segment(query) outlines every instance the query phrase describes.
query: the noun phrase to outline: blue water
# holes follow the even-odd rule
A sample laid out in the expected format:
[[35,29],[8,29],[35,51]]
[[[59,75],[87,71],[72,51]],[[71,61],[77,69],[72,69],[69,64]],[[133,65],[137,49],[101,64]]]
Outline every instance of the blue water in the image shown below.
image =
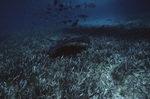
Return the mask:
[[[17,0],[9,1],[11,0],[1,0],[0,3],[0,34],[11,34],[17,31],[27,31],[29,32],[33,30],[39,31],[43,31],[47,29],[56,27],[61,26],[69,26],[71,27],[73,23],[77,20],[79,20],[77,24],[78,25],[83,25],[81,24],[88,25],[99,25],[107,24],[107,23],[112,25],[116,23],[115,19],[130,18],[134,19],[139,18],[149,17],[150,13],[150,6],[149,8],[150,1],[148,0],[43,0],[25,0],[21,1]],[[89,5],[91,3],[93,4],[97,7],[91,8],[93,7],[87,7],[88,3]],[[80,15],[87,15],[88,17],[84,19],[77,16],[79,16]],[[64,23],[64,21],[69,21],[67,20],[71,20],[71,22]],[[56,5],[54,5],[54,1],[58,1]],[[63,7],[58,6],[62,3]],[[78,8],[75,8],[77,4],[78,6],[79,4]]]

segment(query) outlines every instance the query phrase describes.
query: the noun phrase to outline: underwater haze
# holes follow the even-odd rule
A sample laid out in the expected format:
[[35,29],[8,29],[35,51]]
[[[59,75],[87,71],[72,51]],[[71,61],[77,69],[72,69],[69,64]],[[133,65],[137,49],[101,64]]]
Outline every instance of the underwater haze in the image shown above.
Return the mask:
[[51,99],[150,99],[150,0],[0,0],[0,91],[0,99]]
[[[149,8],[150,1],[148,0],[96,0],[45,0],[44,1],[40,0],[26,0],[22,1],[16,0],[11,1],[7,0],[2,0],[0,4],[1,8],[0,12],[1,14],[0,19],[1,23],[0,25],[2,30],[6,31],[7,30],[26,30],[30,28],[37,30],[37,28],[43,29],[48,28],[52,28],[58,26],[64,26],[64,23],[66,26],[70,25],[77,20],[79,20],[79,25],[82,24],[94,25],[95,24],[103,24],[107,23],[110,24],[114,24],[118,22],[102,22],[108,19],[109,20],[116,21],[115,19],[121,20],[121,18],[133,18],[133,20],[139,18],[149,17],[150,7]],[[84,16],[82,17],[77,17],[80,15],[86,15],[85,20],[87,21],[84,21]],[[67,21],[70,20],[70,22],[66,22],[66,23],[63,21]],[[56,4],[53,3],[56,2]]]

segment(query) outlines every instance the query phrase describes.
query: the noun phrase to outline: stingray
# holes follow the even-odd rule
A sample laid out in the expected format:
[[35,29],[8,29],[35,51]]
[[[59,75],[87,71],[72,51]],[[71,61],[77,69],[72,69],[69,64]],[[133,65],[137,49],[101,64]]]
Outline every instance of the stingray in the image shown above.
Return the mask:
[[[86,36],[66,36],[65,38],[61,40],[57,40],[55,45],[54,46],[50,46],[50,48],[48,52],[49,55],[51,56],[55,54],[55,56],[59,53],[63,53],[61,54],[65,53],[70,54],[68,53],[76,49],[77,51],[76,47],[77,48],[79,43],[86,43],[86,45],[89,45],[90,41],[90,39]],[[85,46],[82,45],[82,46],[80,45],[81,50],[83,46],[84,48]],[[75,45],[72,45],[73,44]]]

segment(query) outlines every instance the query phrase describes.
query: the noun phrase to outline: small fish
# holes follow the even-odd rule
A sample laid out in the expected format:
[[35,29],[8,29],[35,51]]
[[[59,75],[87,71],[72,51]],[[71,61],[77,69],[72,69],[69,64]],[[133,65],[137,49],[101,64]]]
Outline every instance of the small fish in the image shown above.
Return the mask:
[[62,4],[57,5],[62,8],[65,6]]
[[85,17],[86,18],[89,16],[85,15],[80,15],[77,17],[83,18],[85,22]]
[[86,2],[79,2],[79,4],[75,5],[74,8],[82,8],[80,7],[84,8],[87,8],[88,4],[87,6]]
[[77,19],[74,23],[73,22],[71,26],[73,27],[79,24],[78,23],[79,20]]
[[89,16],[85,15],[80,15],[77,17],[86,18]]
[[87,7],[91,8],[95,8],[97,6],[93,3],[89,3],[88,5],[87,3]]

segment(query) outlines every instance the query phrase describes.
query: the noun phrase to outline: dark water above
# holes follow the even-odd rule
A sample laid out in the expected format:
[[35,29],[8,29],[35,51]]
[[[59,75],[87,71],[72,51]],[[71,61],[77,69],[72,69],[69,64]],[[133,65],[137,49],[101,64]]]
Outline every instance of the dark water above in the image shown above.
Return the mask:
[[[85,25],[89,26],[116,25],[121,24],[136,23],[136,22],[142,24],[147,25],[149,26],[150,8],[149,6],[150,2],[149,0],[43,0],[45,1],[39,0],[21,0],[23,1],[15,0],[12,1],[8,0],[1,0],[0,3],[0,14],[1,12],[0,21],[0,33],[3,38],[4,34],[12,34],[18,31],[23,31],[23,32],[27,31],[28,33],[33,31],[46,31],[51,28],[54,28],[63,26],[73,27]],[[6,35],[4,36],[7,37]]]

